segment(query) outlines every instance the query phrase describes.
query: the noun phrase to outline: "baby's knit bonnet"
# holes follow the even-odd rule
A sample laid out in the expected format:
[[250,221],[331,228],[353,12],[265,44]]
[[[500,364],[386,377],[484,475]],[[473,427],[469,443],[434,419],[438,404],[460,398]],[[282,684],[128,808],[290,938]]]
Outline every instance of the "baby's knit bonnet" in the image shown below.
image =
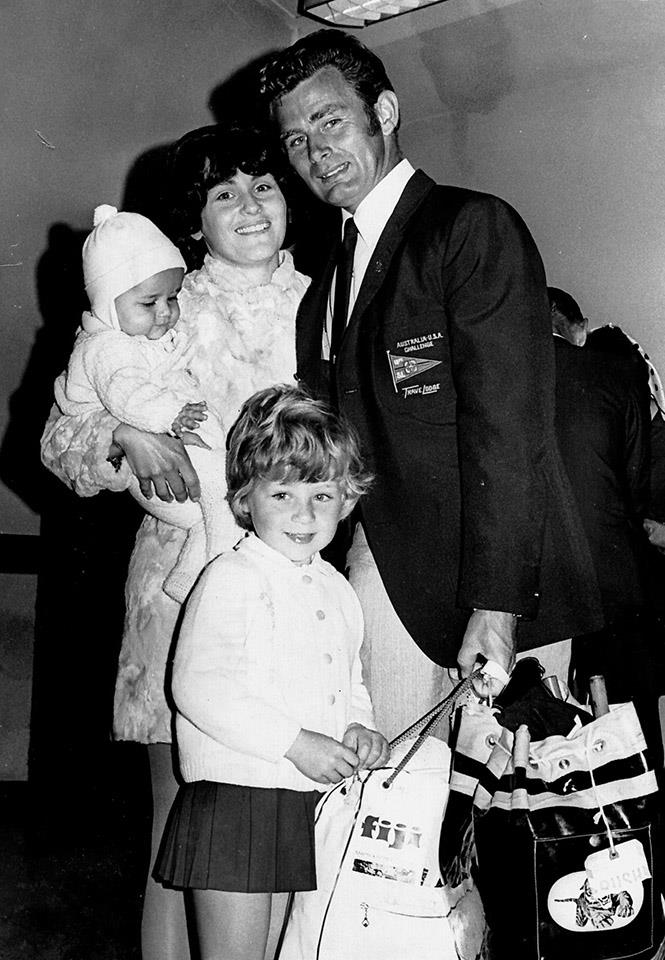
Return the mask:
[[94,212],[94,228],[86,239],[83,248],[83,267],[85,286],[93,314],[105,325],[114,329],[120,329],[114,302],[118,296],[157,273],[172,268],[186,268],[185,262],[177,248],[148,218],[136,213],[120,212],[114,207],[106,204],[97,207]]

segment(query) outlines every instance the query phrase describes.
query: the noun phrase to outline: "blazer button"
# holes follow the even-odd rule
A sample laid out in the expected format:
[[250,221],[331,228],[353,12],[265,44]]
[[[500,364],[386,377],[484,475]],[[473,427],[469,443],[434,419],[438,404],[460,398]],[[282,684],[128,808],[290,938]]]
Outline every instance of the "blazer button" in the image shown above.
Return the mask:
[[332,654],[326,653],[323,655],[323,659],[326,664],[331,664],[333,659],[331,655]]
[[326,615],[324,611],[322,610],[317,610],[316,612],[316,616],[318,620],[322,621],[326,619]]
[[328,698],[328,702],[331,706],[335,704],[336,700],[336,698],[334,694],[330,694]]
[[312,582],[312,578],[309,574],[305,574],[302,578],[302,582],[306,584],[311,584]]

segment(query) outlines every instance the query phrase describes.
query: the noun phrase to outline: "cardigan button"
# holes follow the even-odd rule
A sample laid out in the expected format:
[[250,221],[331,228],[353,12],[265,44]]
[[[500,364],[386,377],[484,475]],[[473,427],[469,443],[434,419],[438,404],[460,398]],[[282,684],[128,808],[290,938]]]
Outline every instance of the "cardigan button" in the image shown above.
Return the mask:
[[324,611],[320,609],[316,611],[316,616],[318,620],[322,621],[326,619],[326,615]]
[[312,577],[308,574],[304,574],[302,578],[302,582],[306,584],[311,584],[312,582]]
[[328,653],[323,654],[323,659],[326,664],[331,664],[333,660],[332,655]]
[[331,706],[335,704],[336,700],[336,698],[334,694],[330,694],[328,698],[328,702]]

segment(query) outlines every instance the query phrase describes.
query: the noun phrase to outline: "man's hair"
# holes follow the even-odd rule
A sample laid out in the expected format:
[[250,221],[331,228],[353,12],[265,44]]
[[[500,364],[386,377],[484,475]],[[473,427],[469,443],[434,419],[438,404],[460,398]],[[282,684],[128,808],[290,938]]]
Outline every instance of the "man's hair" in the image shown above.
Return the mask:
[[284,96],[325,67],[333,67],[340,72],[362,102],[368,119],[370,135],[378,134],[380,125],[374,109],[380,93],[394,90],[381,59],[353,36],[335,29],[320,29],[300,39],[277,54],[262,67],[260,74],[261,92],[272,108]]
[[207,201],[208,191],[220,183],[232,179],[239,171],[251,176],[260,176],[271,173],[282,186],[285,170],[284,160],[267,135],[257,129],[210,125],[188,132],[174,145],[171,152],[167,204],[170,211],[170,234],[177,243],[187,242],[201,227],[201,213]]
[[554,308],[564,316],[568,322],[574,325],[581,325],[585,323],[585,319],[578,304],[572,296],[566,292],[556,287],[547,287],[550,308]]
[[257,480],[272,480],[289,482],[323,482],[333,479],[340,479],[345,497],[355,500],[367,492],[373,480],[361,459],[358,436],[352,425],[337,415],[328,404],[314,399],[301,388],[279,385],[258,392],[246,401],[227,438],[227,500],[237,523],[245,529],[253,529],[246,500]]

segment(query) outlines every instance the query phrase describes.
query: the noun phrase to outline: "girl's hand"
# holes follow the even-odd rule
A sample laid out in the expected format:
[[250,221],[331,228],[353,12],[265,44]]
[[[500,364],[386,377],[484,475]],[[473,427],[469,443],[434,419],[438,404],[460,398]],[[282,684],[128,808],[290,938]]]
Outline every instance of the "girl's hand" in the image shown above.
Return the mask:
[[206,420],[208,415],[206,411],[207,404],[203,401],[199,402],[185,404],[174,420],[171,427],[172,431],[178,438],[182,438],[183,432],[195,430],[200,426],[200,423]]
[[126,424],[120,424],[114,431],[113,439],[123,452],[130,468],[137,478],[142,494],[150,500],[154,492],[162,501],[171,502],[174,498],[179,502],[184,502],[188,497],[193,501],[200,500],[200,486],[199,481],[182,441],[165,435],[158,435],[139,430]]
[[377,731],[370,729],[359,723],[353,723],[347,728],[342,741],[344,745],[355,751],[359,760],[358,769],[374,769],[385,765],[390,756],[390,746],[385,737]]
[[352,775],[359,765],[358,755],[347,746],[323,734],[304,729],[302,729],[285,755],[296,767],[304,775],[317,782],[325,784],[333,784]]

